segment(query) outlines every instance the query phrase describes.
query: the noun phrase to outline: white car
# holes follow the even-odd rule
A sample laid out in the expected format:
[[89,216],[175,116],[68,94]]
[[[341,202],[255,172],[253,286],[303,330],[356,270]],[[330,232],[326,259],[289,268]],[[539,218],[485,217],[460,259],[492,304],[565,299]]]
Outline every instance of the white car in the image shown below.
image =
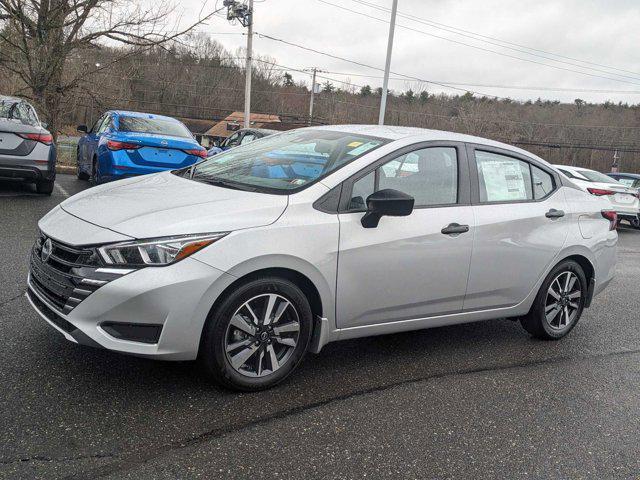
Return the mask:
[[637,189],[629,187],[623,184],[615,179],[597,171],[589,169],[563,165],[554,165],[559,171],[571,179],[574,183],[585,191],[597,196],[606,196],[610,201],[620,220],[626,220],[635,228],[640,228],[640,196]]
[[294,130],[235,147],[187,168],[123,180],[91,188],[62,202],[39,222],[40,232],[31,255],[27,294],[35,310],[71,342],[169,361],[200,359],[214,378],[224,385],[241,390],[255,390],[272,386],[286,377],[308,351],[317,353],[328,342],[498,318],[516,318],[535,338],[558,339],[569,333],[593,298],[607,286],[614,275],[617,239],[616,216],[606,198],[587,194],[543,160],[523,150],[490,140],[441,131],[381,126],[340,125]]

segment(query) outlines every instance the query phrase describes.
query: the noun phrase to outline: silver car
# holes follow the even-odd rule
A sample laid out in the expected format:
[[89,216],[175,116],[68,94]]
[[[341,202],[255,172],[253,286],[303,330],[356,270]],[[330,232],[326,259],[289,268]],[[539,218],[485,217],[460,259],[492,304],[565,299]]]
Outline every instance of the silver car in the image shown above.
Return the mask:
[[14,97],[0,96],[0,178],[7,178],[18,179],[35,184],[38,193],[50,195],[53,191],[55,176],[56,153],[52,135],[43,126],[38,118],[35,110],[29,103],[22,99]]
[[71,342],[162,360],[201,360],[215,379],[229,387],[244,390],[263,389],[285,379],[308,351],[317,352],[332,341],[505,317],[516,318],[533,337],[559,340],[575,326],[583,311],[613,278],[617,243],[616,216],[607,200],[582,191],[540,158],[518,148],[485,139],[446,132],[396,127],[358,126],[328,126],[286,132],[229,150],[189,168],[124,180],[92,188],[67,199],[38,222],[41,232],[32,250],[27,295],[35,310]]

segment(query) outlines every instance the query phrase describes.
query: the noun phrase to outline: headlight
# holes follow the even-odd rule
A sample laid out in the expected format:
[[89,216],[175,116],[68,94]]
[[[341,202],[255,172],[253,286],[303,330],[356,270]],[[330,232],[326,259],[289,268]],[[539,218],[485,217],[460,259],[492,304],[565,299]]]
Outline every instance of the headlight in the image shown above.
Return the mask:
[[139,241],[126,242],[108,245],[98,248],[99,253],[104,261],[109,264],[125,266],[162,266],[171,264],[189,256],[225,236],[228,233],[218,233],[214,234],[207,234],[159,238]]

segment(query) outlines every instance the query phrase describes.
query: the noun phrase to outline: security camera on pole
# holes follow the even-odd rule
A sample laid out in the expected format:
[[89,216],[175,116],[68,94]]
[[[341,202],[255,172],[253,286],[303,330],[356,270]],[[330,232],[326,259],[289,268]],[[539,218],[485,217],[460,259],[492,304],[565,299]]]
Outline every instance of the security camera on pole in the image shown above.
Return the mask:
[[248,5],[235,0],[224,0],[223,5],[227,7],[227,18],[229,21],[238,20],[244,27],[248,27],[247,36],[246,58],[245,77],[245,94],[244,117],[244,128],[250,128],[250,117],[251,109],[250,105],[251,99],[251,81],[252,59],[253,14],[253,0],[248,0]]

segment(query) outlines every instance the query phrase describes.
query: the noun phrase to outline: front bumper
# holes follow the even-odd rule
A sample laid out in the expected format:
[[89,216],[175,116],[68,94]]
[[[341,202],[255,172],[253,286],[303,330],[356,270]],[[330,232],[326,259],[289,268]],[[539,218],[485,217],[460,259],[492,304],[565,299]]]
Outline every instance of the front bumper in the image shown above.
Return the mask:
[[[188,258],[168,267],[149,267],[127,273],[96,289],[68,312],[53,303],[38,285],[35,278],[29,275],[27,296],[31,304],[40,316],[72,342],[134,355],[170,360],[192,360],[196,358],[203,326],[210,309],[218,295],[235,278],[194,259]],[[150,343],[148,338],[138,341],[119,338],[112,325],[135,326],[156,326],[159,334],[155,343]]]

